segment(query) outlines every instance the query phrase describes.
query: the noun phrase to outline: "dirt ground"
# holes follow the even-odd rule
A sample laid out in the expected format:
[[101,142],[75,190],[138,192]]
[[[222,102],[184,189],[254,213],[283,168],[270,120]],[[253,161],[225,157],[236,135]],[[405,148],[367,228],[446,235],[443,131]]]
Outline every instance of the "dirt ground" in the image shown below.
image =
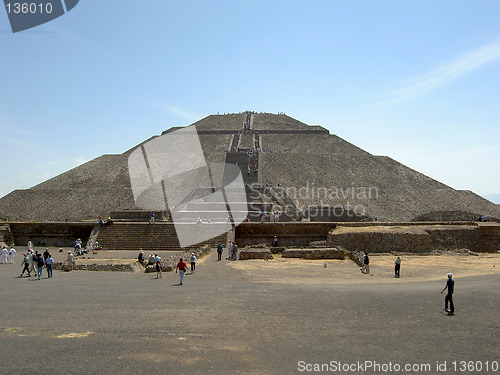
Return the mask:
[[272,261],[250,260],[232,262],[231,266],[247,273],[256,282],[280,283],[289,284],[302,284],[375,283],[388,283],[415,282],[437,280],[445,278],[447,273],[451,272],[455,278],[493,274],[500,274],[500,254],[462,255],[451,252],[446,252],[442,255],[413,255],[401,256],[402,261],[400,278],[394,278],[394,262],[396,257],[392,255],[370,255],[370,274],[362,274],[359,267],[352,260],[306,260],[275,257]]

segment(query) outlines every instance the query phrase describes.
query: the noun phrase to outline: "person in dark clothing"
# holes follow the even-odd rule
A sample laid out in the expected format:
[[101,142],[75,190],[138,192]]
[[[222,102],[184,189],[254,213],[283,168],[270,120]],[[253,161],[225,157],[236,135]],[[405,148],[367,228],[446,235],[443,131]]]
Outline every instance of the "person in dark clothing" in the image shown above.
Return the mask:
[[400,256],[399,258],[398,256],[397,259],[395,261],[395,277],[398,278],[400,277],[401,259]]
[[370,260],[369,262],[368,252],[365,252],[365,255],[363,257],[363,267],[361,268],[361,272],[367,274],[370,272],[370,268],[369,266]]
[[[453,315],[454,313],[453,292],[454,294],[454,280],[452,279],[452,275],[453,274],[449,273],[447,275],[448,277],[445,288],[442,290],[441,294],[443,294],[445,290],[448,290],[447,294],[445,298],[445,305],[444,310],[450,314],[448,315]],[[448,303],[450,307],[450,309],[448,309],[448,308]]]
[[218,261],[221,261],[222,257],[222,255],[223,249],[222,244],[219,243],[217,249]]

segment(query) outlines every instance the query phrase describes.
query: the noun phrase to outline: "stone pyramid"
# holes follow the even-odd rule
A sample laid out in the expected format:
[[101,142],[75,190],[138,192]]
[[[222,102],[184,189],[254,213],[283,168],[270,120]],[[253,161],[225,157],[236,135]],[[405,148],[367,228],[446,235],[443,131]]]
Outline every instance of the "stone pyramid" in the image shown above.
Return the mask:
[[[375,156],[330,133],[322,126],[310,126],[283,114],[245,112],[236,114],[211,115],[189,126],[196,126],[206,163],[238,163],[247,186],[258,186],[259,211],[284,210],[283,205],[291,204],[303,214],[289,220],[341,221],[352,220],[404,221],[419,220],[472,220],[482,216],[500,217],[500,207],[469,191],[456,190],[407,167],[386,156]],[[14,191],[0,199],[0,217],[16,220],[65,221],[94,220],[100,216],[106,217],[113,211],[139,210],[134,201],[128,170],[128,157],[137,148],[159,136],[155,136],[120,155],[104,155],[28,189]],[[162,135],[183,128],[177,127],[166,130]],[[254,154],[250,166],[248,151]],[[214,176],[214,181],[223,176]]]

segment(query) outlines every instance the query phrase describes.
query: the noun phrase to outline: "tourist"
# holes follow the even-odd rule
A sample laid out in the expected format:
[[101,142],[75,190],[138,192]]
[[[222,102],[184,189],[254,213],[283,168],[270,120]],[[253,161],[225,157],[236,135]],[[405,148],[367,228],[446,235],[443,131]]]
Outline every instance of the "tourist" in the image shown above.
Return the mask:
[[105,225],[104,221],[102,217],[103,216],[100,216],[98,222],[99,220],[99,223],[102,229]]
[[152,210],[150,214],[149,224],[154,224],[155,220],[154,216],[154,212]]
[[1,258],[0,263],[5,264],[7,263],[7,256],[9,252],[6,246],[4,246],[1,252]]
[[75,242],[74,248],[75,250],[75,254],[78,255],[82,255],[81,249],[82,247],[82,242],[80,238],[78,238]]
[[273,248],[274,247],[277,247],[278,245],[278,240],[277,236],[274,236],[272,243]]
[[180,260],[177,265],[176,269],[176,273],[179,272],[180,277],[180,281],[179,285],[183,285],[183,281],[185,273],[187,269],[187,265],[183,260],[183,258],[180,258]]
[[32,242],[30,239],[27,244],[27,250],[28,252],[32,251],[33,247]]
[[37,268],[37,279],[40,280],[42,275],[43,265],[44,267],[44,261],[42,256],[40,255],[38,255],[35,260]]
[[[444,309],[449,315],[453,315],[454,313],[453,293],[454,291],[454,280],[452,279],[452,275],[453,274],[449,273],[447,275],[448,277],[445,288],[441,291],[441,295],[446,290],[448,290],[445,299],[445,304]],[[448,303],[450,308],[448,310]]]
[[46,266],[47,270],[48,278],[52,278],[53,276],[53,265],[54,261],[50,254],[48,254],[48,256],[45,261]]
[[22,272],[20,275],[21,278],[26,270],[27,274],[28,272],[28,277],[31,277],[30,263],[31,261],[30,257],[27,252],[26,254],[23,255],[23,260],[22,264],[23,268]]
[[197,260],[194,253],[192,253],[190,259],[189,258],[191,269],[191,273],[195,273],[195,271]]
[[393,277],[399,278],[400,276],[401,259],[400,258],[399,255],[395,261],[395,276]]
[[31,271],[34,271],[32,272],[36,273],[35,268],[35,261],[38,252],[33,253],[33,251],[31,251],[29,255],[30,259],[30,263]]
[[369,262],[368,252],[365,252],[365,255],[363,257],[363,267],[361,268],[361,272],[367,274],[370,272]]
[[68,252],[67,262],[68,264],[68,270],[73,270],[74,265],[75,263],[73,254],[69,251]]
[[139,253],[138,258],[138,262],[142,264],[144,264],[144,254],[142,250]]
[[233,243],[232,258],[233,261],[237,260],[238,247],[236,243]]
[[90,238],[87,244],[87,252],[89,252],[93,251],[93,240],[91,239]]
[[217,261],[221,261],[222,257],[223,248],[221,244],[219,242],[217,249],[217,254],[218,258]]
[[260,222],[263,223],[264,223],[265,219],[265,213],[263,210],[260,215]]
[[46,260],[49,256],[50,255],[48,249],[49,248],[46,248],[43,254],[44,261],[46,261]]
[[14,262],[16,251],[14,248],[14,247],[11,246],[9,253],[10,257],[10,263],[13,264],[14,264]]
[[155,263],[155,266],[157,274],[156,279],[161,278],[162,278],[162,277],[161,260],[157,260]]
[[226,259],[231,260],[232,258],[232,256],[234,244],[232,241],[230,241],[228,247],[228,258]]

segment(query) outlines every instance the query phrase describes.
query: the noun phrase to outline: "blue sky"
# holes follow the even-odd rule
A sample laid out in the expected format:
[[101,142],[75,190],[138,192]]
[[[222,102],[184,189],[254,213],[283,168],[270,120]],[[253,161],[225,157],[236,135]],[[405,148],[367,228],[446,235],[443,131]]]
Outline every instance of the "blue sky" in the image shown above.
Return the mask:
[[172,126],[187,125],[209,114],[245,111],[283,112],[310,125],[322,125],[335,134],[375,155],[386,155],[456,189],[468,189],[484,196],[500,192],[500,15],[500,1],[421,1],[417,2],[336,0],[290,1],[253,1],[81,0],[78,6],[62,17],[33,29],[12,34],[5,11],[0,8],[0,40],[2,63],[0,74],[0,143],[2,150],[0,197],[17,188],[27,188],[105,153],[121,153],[142,141]]

